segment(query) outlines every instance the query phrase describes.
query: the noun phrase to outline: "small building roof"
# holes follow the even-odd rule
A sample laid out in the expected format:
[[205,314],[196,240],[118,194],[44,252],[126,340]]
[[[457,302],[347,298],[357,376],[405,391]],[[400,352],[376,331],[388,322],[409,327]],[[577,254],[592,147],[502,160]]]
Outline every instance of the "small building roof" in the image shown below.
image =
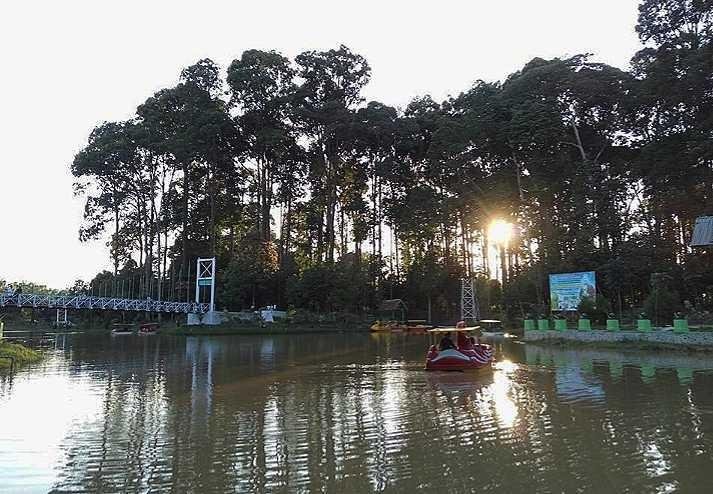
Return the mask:
[[713,246],[713,216],[702,216],[697,219],[695,224],[690,246],[692,247]]
[[406,310],[406,305],[402,299],[389,299],[387,300],[383,300],[379,308],[380,311],[391,311],[403,309]]

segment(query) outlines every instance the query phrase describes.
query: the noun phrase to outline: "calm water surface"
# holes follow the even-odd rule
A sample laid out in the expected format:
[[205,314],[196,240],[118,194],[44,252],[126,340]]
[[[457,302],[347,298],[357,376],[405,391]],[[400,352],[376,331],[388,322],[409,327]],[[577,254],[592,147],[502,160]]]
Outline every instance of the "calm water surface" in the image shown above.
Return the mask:
[[60,336],[48,342],[51,357],[38,366],[0,379],[0,492],[414,492],[418,490],[456,492],[713,492],[713,362],[710,357],[606,351],[573,351],[496,341],[499,360],[494,369],[476,374],[427,373],[421,370],[426,343],[423,336],[353,334],[255,337]]

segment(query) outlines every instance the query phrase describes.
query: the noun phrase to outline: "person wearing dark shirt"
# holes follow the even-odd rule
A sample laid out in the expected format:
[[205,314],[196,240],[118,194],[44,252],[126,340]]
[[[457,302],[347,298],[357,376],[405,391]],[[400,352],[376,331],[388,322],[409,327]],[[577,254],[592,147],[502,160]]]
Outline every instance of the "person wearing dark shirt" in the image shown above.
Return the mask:
[[439,348],[440,350],[453,349],[455,346],[452,340],[451,341],[450,333],[445,333],[439,344]]

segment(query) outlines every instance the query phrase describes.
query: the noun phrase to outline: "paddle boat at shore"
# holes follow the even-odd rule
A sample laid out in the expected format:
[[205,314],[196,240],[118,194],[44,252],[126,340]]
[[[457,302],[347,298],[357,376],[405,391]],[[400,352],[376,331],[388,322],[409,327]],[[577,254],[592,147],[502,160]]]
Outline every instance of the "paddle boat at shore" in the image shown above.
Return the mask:
[[[429,339],[433,339],[426,356],[425,370],[458,371],[475,370],[489,367],[494,360],[494,352],[490,345],[479,343],[467,335],[480,327],[466,328],[462,321],[454,328],[440,328],[428,330]],[[455,333],[458,339],[455,343],[450,340],[450,333]],[[442,338],[439,349],[438,338]]]
[[158,333],[159,325],[158,323],[152,323],[144,323],[139,326],[139,334],[142,335],[152,335]]
[[428,324],[426,320],[416,320],[407,318],[408,308],[403,300],[399,299],[390,299],[382,301],[377,311],[380,316],[370,327],[370,332],[410,332],[421,333],[426,330],[434,327]]
[[408,321],[404,322],[390,321],[382,321],[376,320],[370,327],[370,332],[406,332],[413,331],[417,332],[432,329],[433,325],[422,324],[426,321]]
[[112,329],[111,334],[115,336],[125,335],[129,335],[134,334],[135,330],[134,324],[128,324],[116,323],[112,325]]
[[478,324],[482,326],[482,334],[503,334],[504,332],[502,325],[502,321],[494,319],[482,319],[477,321]]

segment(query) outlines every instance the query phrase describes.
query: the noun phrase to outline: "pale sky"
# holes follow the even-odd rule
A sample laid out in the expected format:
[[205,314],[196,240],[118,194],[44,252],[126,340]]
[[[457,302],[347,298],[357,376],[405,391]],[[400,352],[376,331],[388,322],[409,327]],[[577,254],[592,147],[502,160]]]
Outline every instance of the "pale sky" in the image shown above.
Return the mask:
[[187,1],[174,0],[66,1],[6,0],[0,3],[0,206],[0,279],[11,281],[28,280],[63,289],[78,278],[89,280],[101,269],[109,267],[108,253],[103,241],[81,244],[77,234],[82,218],[83,199],[73,198],[69,166],[75,153],[83,147],[92,128],[100,122],[127,119],[152,92],[175,83],[182,68],[208,56],[225,68],[246,49],[276,49],[290,58],[303,51],[336,48],[341,42],[367,58],[372,68],[372,79],[365,92],[366,98],[401,107],[416,95],[430,94],[438,101],[467,89],[476,79],[501,80],[536,56],[546,58],[591,52],[598,60],[623,68],[640,46],[634,31],[639,0],[409,0],[368,0],[341,2],[337,0]]

